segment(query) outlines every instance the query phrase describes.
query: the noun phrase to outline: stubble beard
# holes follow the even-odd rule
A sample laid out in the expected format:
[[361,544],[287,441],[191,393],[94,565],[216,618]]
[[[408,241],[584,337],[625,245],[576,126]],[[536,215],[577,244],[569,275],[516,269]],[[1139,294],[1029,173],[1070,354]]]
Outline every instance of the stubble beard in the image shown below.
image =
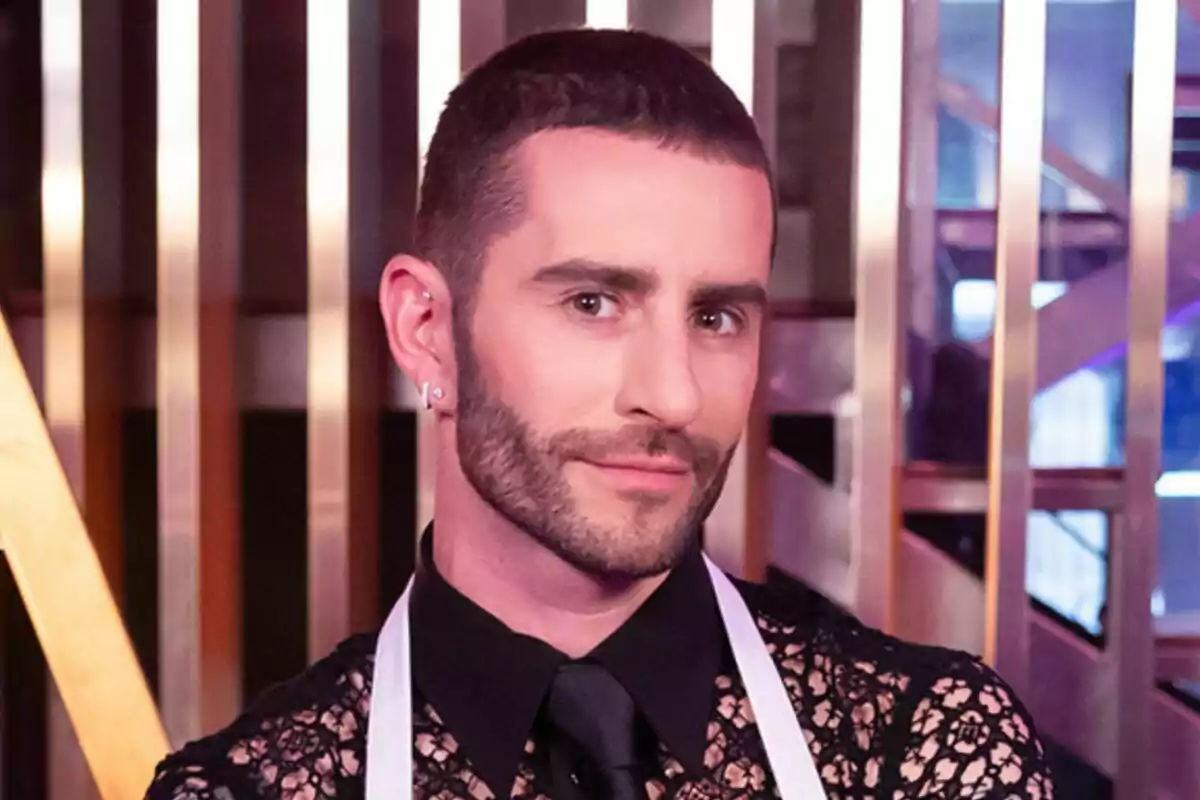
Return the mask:
[[[698,540],[700,528],[720,496],[734,451],[711,440],[653,426],[631,425],[610,433],[574,428],[543,436],[536,434],[516,410],[489,391],[468,336],[456,334],[458,359],[457,453],[464,476],[481,498],[512,524],[579,571],[606,582],[630,582],[662,574],[674,567]],[[581,512],[563,469],[571,460],[595,460],[602,455],[633,454],[673,455],[690,463],[695,486],[687,507],[674,521],[662,522],[654,518],[669,499],[654,493],[627,493],[622,496],[631,512],[626,523],[614,527],[588,518]]]

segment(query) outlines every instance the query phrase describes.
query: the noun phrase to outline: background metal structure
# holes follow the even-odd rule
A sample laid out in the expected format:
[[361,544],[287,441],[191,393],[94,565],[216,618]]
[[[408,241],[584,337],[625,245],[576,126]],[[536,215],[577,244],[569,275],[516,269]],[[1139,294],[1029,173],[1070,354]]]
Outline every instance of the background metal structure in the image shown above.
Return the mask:
[[[399,456],[374,449],[386,436],[379,417],[420,431],[419,464],[411,464],[421,521],[433,513],[432,421],[416,409],[414,388],[381,358],[373,280],[389,252],[402,248],[423,151],[446,94],[463,73],[515,36],[551,24],[645,25],[711,60],[752,110],[772,159],[778,147],[811,147],[849,171],[851,135],[828,125],[823,139],[778,141],[776,67],[784,44],[845,52],[818,72],[824,125],[835,95],[858,105],[854,257],[826,257],[849,249],[832,204],[784,210],[778,276],[804,258],[823,261],[823,278],[798,281],[816,294],[855,279],[859,304],[780,303],[768,328],[761,391],[727,491],[709,524],[708,548],[729,571],[756,579],[768,564],[793,573],[870,622],[915,640],[989,653],[1035,715],[1040,729],[1117,781],[1118,796],[1139,797],[1149,784],[1169,796],[1193,796],[1200,785],[1200,719],[1152,682],[1200,676],[1200,639],[1183,628],[1156,631],[1147,609],[1155,560],[1162,310],[1200,295],[1184,256],[1200,247],[1195,218],[1168,227],[1163,147],[1169,150],[1170,102],[1190,102],[1189,85],[1172,88],[1176,3],[1138,0],[1132,113],[1132,190],[1094,173],[1056,142],[1035,140],[1040,65],[1010,52],[1042,34],[1013,20],[1046,3],[1006,2],[1005,72],[1000,109],[938,73],[937,0],[888,3],[788,0],[440,0],[309,4],[310,35],[246,45],[240,27],[252,16],[238,0],[159,2],[158,299],[122,297],[123,238],[155,221],[124,206],[122,162],[147,142],[120,140],[126,91],[116,49],[137,22],[117,0],[42,0],[41,73],[46,94],[41,191],[44,296],[8,315],[30,384],[0,327],[0,536],[70,714],[52,718],[51,793],[74,797],[94,791],[72,742],[78,733],[105,797],[137,797],[164,749],[224,724],[243,703],[239,620],[255,615],[240,596],[241,516],[239,414],[307,415],[307,484],[293,490],[307,514],[286,546],[304,548],[309,573],[284,576],[300,585],[309,611],[303,656],[309,661],[377,619],[378,546],[409,531],[379,530],[380,480]],[[917,331],[933,329],[927,269],[937,240],[949,246],[999,243],[1003,305],[1000,328],[976,352],[996,359],[992,470],[902,462],[900,412],[906,313]],[[307,197],[303,233],[309,248],[286,269],[307,269],[303,299],[254,308],[240,294],[246,213],[241,118],[254,108],[241,55],[267,59],[286,46],[309,82],[307,153],[279,157],[309,170],[307,187],[283,181],[271,198]],[[1028,397],[1123,339],[1129,321],[1128,465],[1125,469],[1029,470],[1027,460]],[[1070,510],[1100,510],[1111,520],[1113,629],[1104,650],[1026,605],[1020,545],[1029,509]],[[121,413],[150,411],[159,419],[158,636],[162,730],[118,615],[129,574],[144,583],[123,544]],[[1112,219],[1063,227],[1064,241],[1120,247],[1130,218],[1129,265],[1080,280],[1059,302],[1031,313],[1021,286],[1036,270],[1036,183],[1042,165],[1105,204]],[[1001,152],[1018,192],[1002,189],[1000,217],[934,209],[937,106],[960,120],[1001,134]],[[832,487],[769,445],[768,413],[834,416],[851,410],[853,459],[838,458]],[[993,573],[986,584],[899,524],[899,512],[991,514]],[[836,170],[822,169],[821,201],[850,185]],[[1086,323],[1102,303],[1108,332]],[[45,428],[31,396],[44,400]],[[109,735],[118,713],[124,735]]]
[[[770,507],[764,480],[765,456],[770,439],[760,391],[754,400],[743,435],[732,460],[723,492],[705,524],[704,547],[712,559],[728,572],[748,580],[762,580],[766,573]],[[774,160],[775,117],[774,108],[776,102],[773,60],[778,9],[774,1],[745,3],[734,0],[711,0],[711,63],[714,70],[735,92],[757,123],[770,159]]]
[[378,441],[384,369],[382,336],[376,323],[375,282],[383,256],[380,244],[381,210],[380,54],[382,43],[380,5],[372,0],[353,3],[310,3],[307,7],[307,121],[308,361],[308,651],[310,662],[321,658],[352,633],[373,626],[378,618]]
[[176,745],[191,740],[223,723],[241,707],[238,441],[235,356],[239,238],[239,59],[226,57],[240,48],[240,3],[236,1],[164,0],[157,5],[158,78],[157,197],[156,405],[158,422],[159,602],[160,693],[164,724]]
[[[110,89],[119,76],[120,52],[111,35],[119,24],[118,8],[111,1],[84,5],[76,0],[48,0],[42,3],[43,105],[42,213],[44,310],[43,399],[47,424],[112,590],[118,598],[123,594],[124,553],[120,499],[120,380],[114,334],[119,324],[116,303],[121,275],[122,241],[122,206],[111,197],[112,187],[121,187],[119,115],[111,114],[111,103],[120,108],[120,93]],[[97,792],[56,686],[49,690],[50,796],[88,798]],[[84,183],[85,164],[92,181]]]
[[[27,383],[9,327],[0,314],[0,454],[0,509],[0,542],[38,636],[48,664],[97,785],[105,800],[139,797],[169,746],[155,705],[131,645],[95,548],[90,540],[69,479],[60,462],[31,387]],[[112,735],[118,720],[123,733]]]
[[1026,566],[1026,530],[1031,498],[1029,454],[1030,409],[1034,393],[1036,342],[1036,320],[1030,299],[1039,268],[1041,164],[1044,107],[1046,0],[1005,0],[1001,7],[1000,106],[996,257],[996,302],[988,456],[989,497],[986,538],[986,636],[983,656],[1021,693],[1027,685],[1028,661]]
[[896,538],[899,525],[898,480],[901,446],[900,398],[903,375],[902,349],[905,313],[900,253],[903,94],[906,10],[903,3],[863,3],[859,5],[858,74],[856,104],[853,263],[856,290],[854,400],[850,414],[854,419],[851,489],[850,537],[853,557],[856,613],[869,625],[891,631],[895,591]]
[[1124,518],[1111,537],[1111,654],[1114,666],[1118,763],[1114,795],[1122,800],[1142,797],[1153,780],[1153,760],[1157,744],[1151,713],[1155,673],[1153,620],[1151,616],[1151,594],[1157,580],[1158,544],[1158,499],[1155,488],[1161,469],[1164,389],[1162,339],[1166,308],[1171,224],[1171,163],[1175,109],[1175,77],[1178,10],[1175,3],[1140,0],[1135,5],[1134,46],[1131,107],[1128,335],[1126,422],[1126,505]]

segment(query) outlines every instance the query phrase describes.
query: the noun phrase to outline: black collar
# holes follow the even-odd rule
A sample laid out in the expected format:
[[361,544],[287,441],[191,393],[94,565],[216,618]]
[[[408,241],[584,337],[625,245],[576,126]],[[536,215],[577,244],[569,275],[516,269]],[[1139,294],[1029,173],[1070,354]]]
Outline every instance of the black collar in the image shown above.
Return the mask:
[[[523,752],[554,674],[568,657],[540,640],[514,632],[452,587],[438,572],[431,556],[432,529],[423,536],[421,560],[410,600],[414,683],[446,724],[486,783],[501,797],[509,795]],[[707,729],[725,649],[725,639],[707,571],[698,547],[688,554],[656,592],[634,614],[629,621],[590,654],[622,683],[662,742],[689,772],[702,773]]]

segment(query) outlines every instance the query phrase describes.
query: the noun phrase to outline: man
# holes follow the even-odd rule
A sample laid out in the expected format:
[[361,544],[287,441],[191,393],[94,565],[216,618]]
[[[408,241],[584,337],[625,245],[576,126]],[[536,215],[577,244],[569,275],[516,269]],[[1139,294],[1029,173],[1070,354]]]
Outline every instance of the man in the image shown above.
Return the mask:
[[1048,798],[1053,791],[1042,749],[1019,701],[991,671],[966,654],[910,646],[869,630],[809,592],[732,584],[706,563],[698,545],[700,526],[719,494],[754,393],[774,232],[774,207],[766,157],[751,119],[729,89],[701,62],[671,43],[643,33],[578,31],[539,34],[504,49],[466,78],[449,99],[430,147],[412,254],[394,258],[382,276],[381,305],[392,354],[436,415],[439,449],[435,527],[424,535],[422,566],[380,635],[355,637],[306,673],[270,692],[228,728],[165,760],[148,795],[154,800],[276,798],[449,798],[972,797]]

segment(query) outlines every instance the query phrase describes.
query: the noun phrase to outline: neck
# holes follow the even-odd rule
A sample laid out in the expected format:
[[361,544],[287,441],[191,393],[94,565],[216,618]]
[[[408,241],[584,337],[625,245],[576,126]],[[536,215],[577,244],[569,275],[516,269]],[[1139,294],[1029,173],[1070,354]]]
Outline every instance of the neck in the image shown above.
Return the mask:
[[503,517],[478,496],[457,467],[457,459],[444,457],[439,458],[437,495],[435,501],[436,535],[433,542],[433,559],[440,574],[453,587],[516,632],[542,640],[573,659],[586,655],[623,625],[665,579],[666,575],[635,581],[616,583],[603,582],[573,567]]

